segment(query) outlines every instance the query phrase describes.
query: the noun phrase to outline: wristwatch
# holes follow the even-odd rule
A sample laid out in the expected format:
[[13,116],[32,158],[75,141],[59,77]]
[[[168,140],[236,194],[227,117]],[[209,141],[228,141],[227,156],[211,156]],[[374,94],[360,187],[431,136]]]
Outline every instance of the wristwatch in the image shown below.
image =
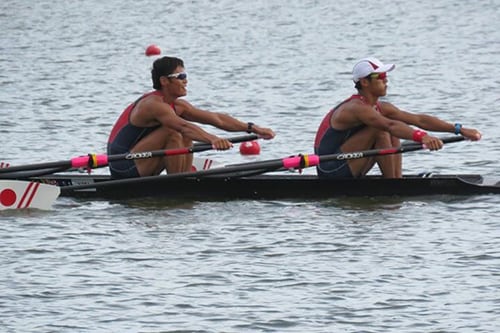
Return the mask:
[[248,122],[247,125],[247,133],[252,133],[252,131],[254,124],[253,122]]

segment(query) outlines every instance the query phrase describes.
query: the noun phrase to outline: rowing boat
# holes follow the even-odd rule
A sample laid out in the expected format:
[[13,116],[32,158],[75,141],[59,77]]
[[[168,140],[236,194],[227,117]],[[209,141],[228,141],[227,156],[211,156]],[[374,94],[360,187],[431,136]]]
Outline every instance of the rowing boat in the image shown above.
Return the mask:
[[433,175],[422,176],[418,175],[409,175],[399,179],[388,179],[377,176],[369,176],[357,179],[320,179],[315,175],[287,174],[269,174],[249,176],[233,175],[219,175],[200,177],[167,178],[169,176],[143,177],[132,183],[111,181],[108,175],[68,175],[61,174],[35,178],[34,180],[48,184],[57,185],[61,190],[61,196],[102,199],[128,199],[152,197],[156,198],[202,200],[206,201],[215,200],[240,199],[325,199],[344,196],[400,196],[461,195],[500,194],[500,180],[475,174]]
[[[475,174],[458,174],[422,176],[408,175],[399,179],[387,179],[380,176],[369,176],[357,179],[321,179],[316,176],[285,172],[316,166],[322,161],[355,159],[403,153],[425,149],[421,143],[410,143],[395,147],[326,155],[294,155],[289,157],[246,163],[212,167],[212,163],[202,165],[191,172],[122,179],[113,179],[108,175],[88,175],[68,173],[68,169],[87,166],[87,170],[107,165],[109,161],[117,159],[138,159],[167,156],[192,152],[196,150],[209,150],[212,146],[200,145],[179,149],[119,155],[97,155],[93,154],[68,160],[24,165],[0,169],[0,178],[4,179],[0,186],[0,210],[5,209],[17,208],[12,194],[24,195],[13,188],[19,185],[36,188],[32,184],[43,184],[47,192],[51,192],[52,200],[35,208],[50,209],[50,205],[60,192],[60,196],[100,199],[112,199],[160,198],[180,200],[275,199],[326,199],[344,196],[395,196],[466,195],[500,194],[500,180]],[[464,137],[456,136],[442,139],[444,143],[464,141]],[[37,202],[37,197],[44,197],[45,191],[38,191],[29,202]],[[243,137],[236,140],[247,140],[249,137]],[[58,170],[66,170],[63,174]]]

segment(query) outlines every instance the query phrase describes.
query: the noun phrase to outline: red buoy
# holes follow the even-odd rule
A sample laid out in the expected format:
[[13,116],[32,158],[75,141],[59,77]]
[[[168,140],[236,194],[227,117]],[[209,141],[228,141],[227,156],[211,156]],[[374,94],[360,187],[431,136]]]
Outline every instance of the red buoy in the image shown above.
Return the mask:
[[153,45],[150,45],[146,48],[145,53],[146,56],[152,56],[159,55],[161,54],[161,50],[157,45],[151,44]]
[[256,141],[247,141],[249,142],[244,142],[240,144],[240,149],[239,147],[240,153],[240,154],[245,155],[258,155],[260,152],[260,146],[258,142]]

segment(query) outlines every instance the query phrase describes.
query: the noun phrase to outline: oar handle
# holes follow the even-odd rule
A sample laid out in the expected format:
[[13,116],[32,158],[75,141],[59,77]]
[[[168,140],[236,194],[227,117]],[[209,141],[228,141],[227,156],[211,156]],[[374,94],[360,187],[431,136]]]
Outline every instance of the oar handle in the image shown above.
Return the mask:
[[[450,143],[462,141],[466,140],[467,139],[463,136],[459,135],[455,136],[453,136],[442,138],[441,139],[442,142],[446,144],[446,143]],[[405,147],[406,146],[410,146],[421,145],[420,143],[413,141],[405,141],[401,146]]]
[[[407,143],[398,147],[385,148],[368,150],[364,151],[354,152],[340,153],[336,154],[326,155],[319,156],[319,162],[323,162],[333,160],[346,160],[363,158],[393,154],[396,154],[413,151],[424,149],[427,148],[422,143],[415,142],[411,143]],[[443,143],[449,143],[458,142],[466,139],[462,136],[455,136],[451,137],[441,138]]]
[[[97,163],[90,166],[91,168],[95,168],[108,165],[107,164],[111,161],[127,159],[144,159],[156,157],[174,156],[175,155],[187,154],[209,150],[214,149],[212,145],[208,143],[194,143],[192,147],[187,147],[164,150],[160,150],[145,152],[141,152],[129,153],[113,155],[105,156],[107,155],[100,155],[101,159],[97,161]],[[258,139],[258,136],[254,134],[250,135],[247,135],[236,137],[226,139],[232,143],[237,143],[255,140]],[[82,167],[89,166],[86,164],[78,166],[72,166],[77,168]]]
[[[239,136],[227,138],[227,140],[231,142],[232,143],[238,143],[256,140],[259,138],[258,135],[254,134],[251,134],[247,135]],[[208,150],[213,148],[207,148],[212,146],[208,143],[204,143],[198,142],[193,144],[193,148],[199,149],[197,148],[199,147],[203,149],[201,150]]]

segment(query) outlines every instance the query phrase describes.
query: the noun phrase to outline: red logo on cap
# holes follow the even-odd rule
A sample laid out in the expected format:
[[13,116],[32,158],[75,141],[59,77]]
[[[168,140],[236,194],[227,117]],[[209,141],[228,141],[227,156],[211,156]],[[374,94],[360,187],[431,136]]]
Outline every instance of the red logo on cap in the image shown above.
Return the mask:
[[372,62],[370,61],[368,61],[372,67],[374,69],[376,69],[380,66],[378,66]]

